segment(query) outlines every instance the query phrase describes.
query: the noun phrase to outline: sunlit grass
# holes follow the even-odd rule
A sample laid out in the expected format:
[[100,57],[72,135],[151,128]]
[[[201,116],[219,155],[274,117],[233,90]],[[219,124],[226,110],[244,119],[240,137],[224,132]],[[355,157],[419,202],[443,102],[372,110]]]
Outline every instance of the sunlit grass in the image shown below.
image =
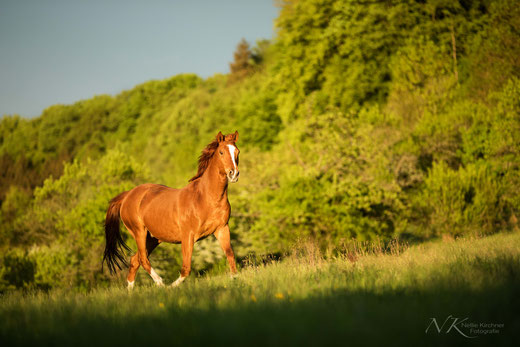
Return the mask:
[[[519,287],[520,261],[520,233],[496,235],[480,239],[463,239],[431,242],[410,247],[400,245],[386,252],[379,248],[346,248],[345,252],[324,257],[312,245],[305,245],[281,261],[270,261],[243,267],[236,279],[225,274],[190,278],[179,288],[160,288],[138,283],[130,294],[120,282],[107,289],[97,289],[87,293],[63,290],[25,294],[15,293],[4,295],[0,302],[0,338],[12,344],[32,344],[36,342],[89,345],[121,342],[152,341],[166,343],[259,344],[280,343],[291,344],[329,342],[342,336],[351,336],[355,339],[383,343],[388,336],[392,336],[402,343],[426,339],[426,344],[449,343],[457,343],[459,336],[425,336],[424,329],[429,317],[453,314],[479,320],[504,322],[511,328],[520,324],[512,305]],[[505,332],[495,338],[498,342],[507,343],[509,335]],[[326,336],[315,335],[322,330],[328,331]]]

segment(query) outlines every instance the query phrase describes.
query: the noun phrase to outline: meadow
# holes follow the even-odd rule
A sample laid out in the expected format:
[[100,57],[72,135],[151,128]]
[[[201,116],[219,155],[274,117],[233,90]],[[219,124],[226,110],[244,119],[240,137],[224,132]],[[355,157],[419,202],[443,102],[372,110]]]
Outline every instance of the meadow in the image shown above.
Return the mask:
[[[351,242],[338,252],[323,255],[313,242],[303,243],[280,260],[268,259],[249,259],[244,262],[237,278],[232,278],[226,273],[192,276],[181,286],[175,289],[155,287],[143,279],[146,275],[141,269],[136,288],[130,293],[123,286],[124,282],[117,279],[111,287],[82,292],[76,290],[58,289],[45,292],[3,294],[0,300],[0,340],[4,346],[33,345],[101,346],[130,344],[163,345],[388,345],[516,345],[520,326],[518,294],[520,290],[520,232],[513,232],[478,238],[444,239],[411,246],[394,243],[386,248],[378,243]],[[472,333],[469,328],[456,325],[468,338],[453,329],[447,333],[448,322],[440,333],[432,325],[426,333],[431,318],[436,318],[439,327],[450,315],[466,322],[504,324],[496,333]]]

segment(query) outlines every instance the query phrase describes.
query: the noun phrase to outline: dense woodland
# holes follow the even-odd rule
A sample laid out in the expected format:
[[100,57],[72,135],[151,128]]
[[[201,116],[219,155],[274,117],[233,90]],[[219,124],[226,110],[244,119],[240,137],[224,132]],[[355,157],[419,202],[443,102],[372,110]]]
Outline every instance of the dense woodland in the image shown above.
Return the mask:
[[[250,44],[240,41],[228,74],[202,79],[195,75],[178,75],[162,81],[150,81],[115,96],[102,95],[70,105],[51,105],[36,119],[5,115],[0,122],[0,266],[0,290],[65,287],[89,288],[108,284],[111,277],[100,269],[104,243],[103,221],[109,198],[140,183],[153,182],[181,188],[196,171],[198,154],[219,132],[240,131],[240,181],[230,186],[232,244],[238,257],[283,253],[299,241],[310,239],[331,254],[350,239],[417,242],[431,238],[489,234],[519,229],[520,205],[520,8],[516,0],[483,1],[409,0],[391,1],[282,0],[274,38]],[[224,255],[211,237],[195,245],[194,269],[225,268]],[[180,246],[161,245],[150,260],[167,279],[176,277],[180,261]]]

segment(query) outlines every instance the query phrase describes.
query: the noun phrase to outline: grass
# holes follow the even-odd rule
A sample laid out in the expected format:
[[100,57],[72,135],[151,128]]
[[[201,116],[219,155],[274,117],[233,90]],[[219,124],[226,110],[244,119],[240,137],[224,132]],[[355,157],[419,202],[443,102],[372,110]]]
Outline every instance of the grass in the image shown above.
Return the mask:
[[[96,289],[89,293],[60,290],[43,293],[11,293],[0,298],[0,345],[41,345],[92,346],[132,344],[175,345],[398,345],[518,345],[520,326],[520,233],[504,233],[480,239],[464,239],[429,242],[411,247],[393,247],[388,253],[376,248],[350,247],[342,256],[324,257],[309,244],[283,260],[245,266],[235,280],[226,275],[210,275],[199,278],[191,277],[180,288],[170,289],[139,285],[129,294],[121,284],[108,289]],[[436,318],[440,326],[449,315],[469,319],[465,322],[505,324],[498,333],[479,335],[469,340],[453,329],[448,334],[445,327],[440,334],[432,327],[425,331],[432,318]],[[459,327],[465,333],[472,336],[468,329]]]

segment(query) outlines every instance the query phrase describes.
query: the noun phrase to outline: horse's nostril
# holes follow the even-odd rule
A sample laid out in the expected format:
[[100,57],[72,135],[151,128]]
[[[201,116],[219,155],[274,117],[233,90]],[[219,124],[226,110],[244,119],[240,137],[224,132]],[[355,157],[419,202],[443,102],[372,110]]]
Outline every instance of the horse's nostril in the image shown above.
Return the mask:
[[229,175],[232,175],[233,173],[233,171],[231,169],[229,172]]
[[239,175],[239,171],[237,171],[236,177],[240,176]]

